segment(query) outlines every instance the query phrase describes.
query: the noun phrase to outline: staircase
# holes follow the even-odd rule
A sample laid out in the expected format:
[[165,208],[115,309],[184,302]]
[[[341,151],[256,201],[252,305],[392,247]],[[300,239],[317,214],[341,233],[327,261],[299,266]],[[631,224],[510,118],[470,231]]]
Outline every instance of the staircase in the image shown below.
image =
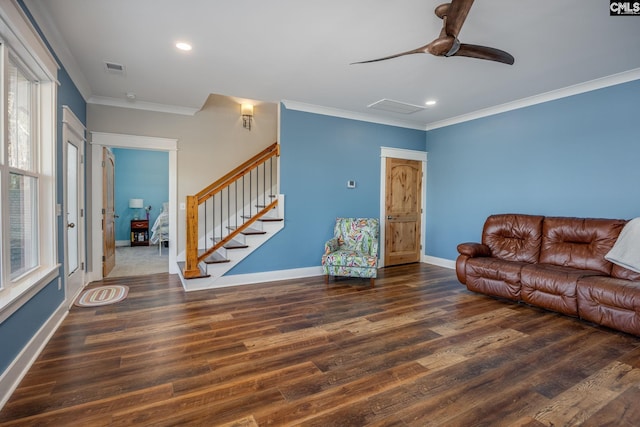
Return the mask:
[[284,228],[284,196],[278,194],[277,169],[279,150],[279,145],[275,143],[233,170],[195,195],[187,196],[186,239],[185,261],[179,262],[180,278],[184,289],[188,291],[225,286],[225,274],[277,233]]

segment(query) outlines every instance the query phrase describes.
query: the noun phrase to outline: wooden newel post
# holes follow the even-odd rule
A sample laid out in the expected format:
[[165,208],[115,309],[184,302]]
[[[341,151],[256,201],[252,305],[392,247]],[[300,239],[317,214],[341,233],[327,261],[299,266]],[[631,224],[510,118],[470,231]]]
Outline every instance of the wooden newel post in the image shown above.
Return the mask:
[[186,260],[183,275],[186,278],[192,278],[200,276],[200,270],[198,264],[198,200],[197,196],[187,196],[186,209]]

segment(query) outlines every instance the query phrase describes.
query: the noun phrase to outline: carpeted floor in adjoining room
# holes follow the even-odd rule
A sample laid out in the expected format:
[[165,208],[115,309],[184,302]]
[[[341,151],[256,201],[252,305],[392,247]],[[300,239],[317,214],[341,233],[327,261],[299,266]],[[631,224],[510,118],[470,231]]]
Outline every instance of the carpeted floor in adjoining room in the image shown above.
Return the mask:
[[117,277],[147,275],[151,274],[168,272],[168,253],[169,249],[163,247],[160,254],[157,244],[152,246],[142,246],[132,247],[128,246],[116,247],[116,265],[112,271],[108,275],[109,278]]

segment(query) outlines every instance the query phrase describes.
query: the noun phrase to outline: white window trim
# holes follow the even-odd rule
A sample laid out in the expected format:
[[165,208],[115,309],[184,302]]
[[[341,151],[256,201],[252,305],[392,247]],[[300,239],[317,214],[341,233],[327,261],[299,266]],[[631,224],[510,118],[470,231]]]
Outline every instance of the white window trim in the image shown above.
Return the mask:
[[[7,270],[9,263],[8,254],[4,255],[2,276],[3,288],[0,292],[0,323],[9,317],[46,285],[59,276],[57,245],[56,172],[56,149],[57,77],[58,66],[54,58],[20,6],[15,0],[0,1],[0,37],[4,45],[30,69],[38,80],[37,91],[39,100],[37,113],[39,122],[37,130],[39,170],[39,231],[40,264],[38,268],[17,281],[8,282],[9,274]],[[4,222],[2,226],[4,230],[8,229],[6,209],[2,216]]]

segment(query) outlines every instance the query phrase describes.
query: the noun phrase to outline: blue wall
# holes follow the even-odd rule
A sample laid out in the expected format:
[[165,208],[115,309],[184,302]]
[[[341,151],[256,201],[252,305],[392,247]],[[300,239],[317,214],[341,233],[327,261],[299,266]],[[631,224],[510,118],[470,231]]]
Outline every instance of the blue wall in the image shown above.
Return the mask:
[[[168,162],[169,156],[168,152],[146,150],[120,149],[113,149],[115,160],[115,211],[119,217],[116,221],[116,240],[130,240],[130,221],[134,218],[135,210],[128,207],[128,201],[132,198],[143,198],[145,206],[151,206],[149,222],[150,229],[161,211],[163,202],[168,202],[169,174]],[[139,219],[145,218],[145,211],[141,209],[137,211]]]
[[479,241],[485,219],[489,214],[511,212],[550,215],[587,217],[628,218],[640,216],[640,144],[638,122],[640,107],[640,80],[528,107],[427,132],[428,169],[427,178],[427,207],[425,248],[428,255],[453,260],[457,257],[456,244],[466,241]]
[[[59,290],[57,284],[59,279],[54,279],[37,294],[7,319],[0,324],[0,342],[2,346],[0,353],[0,372],[4,372],[37,332],[65,299],[64,293],[65,285]],[[58,72],[57,78],[59,83],[57,101],[57,135],[56,162],[58,171],[62,170],[62,149],[64,145],[62,139],[62,105],[69,106],[82,123],[86,124],[86,103],[64,69],[62,67]],[[62,198],[63,174],[58,172],[56,184],[57,192],[57,203],[62,204]],[[58,246],[58,260],[62,265],[64,262],[64,252],[63,239],[59,239]],[[58,236],[62,236],[66,229],[62,216],[58,216]],[[22,1],[18,2],[25,11],[33,23],[32,18]],[[39,31],[35,22],[34,27]],[[62,273],[62,266],[59,271]]]
[[[282,106],[280,124],[281,151],[280,166],[281,193],[285,196],[285,228],[232,270],[232,274],[238,274],[319,266],[325,243],[332,235],[336,217],[342,216],[365,217],[379,217],[380,179],[380,154],[382,146],[425,151],[425,131],[415,130],[290,110]],[[356,180],[357,186],[354,190],[345,187],[348,180]]]
[[2,351],[0,351],[0,372],[4,372],[8,368],[15,357],[17,357],[30,340],[48,319],[62,302],[60,295],[62,291],[58,290],[57,283],[59,279],[55,279],[41,290],[23,306],[13,314],[0,325],[0,339],[2,343]]

